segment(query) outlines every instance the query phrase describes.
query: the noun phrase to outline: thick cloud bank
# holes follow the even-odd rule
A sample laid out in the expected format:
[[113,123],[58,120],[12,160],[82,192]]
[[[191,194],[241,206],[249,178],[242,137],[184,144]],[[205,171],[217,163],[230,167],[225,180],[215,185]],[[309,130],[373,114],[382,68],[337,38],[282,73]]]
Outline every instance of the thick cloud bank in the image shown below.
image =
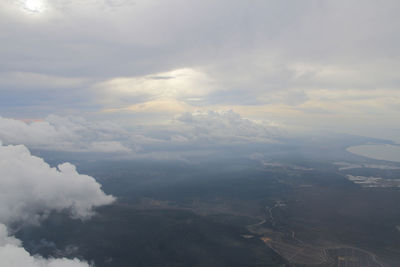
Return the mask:
[[174,151],[178,145],[181,149],[184,145],[200,146],[217,145],[230,145],[252,143],[271,143],[284,134],[283,127],[267,121],[256,121],[246,118],[231,110],[199,110],[191,112],[184,112],[157,125],[132,125],[128,131],[122,127],[123,122],[89,121],[83,118],[70,116],[64,117],[49,115],[44,120],[27,122],[9,118],[0,117],[0,139],[6,144],[23,144],[30,148],[55,151],[110,153],[119,153],[123,156],[131,156],[147,152],[149,148],[152,152],[159,149]]
[[52,168],[39,157],[32,156],[27,148],[23,145],[13,146],[6,146],[0,145],[0,262],[9,267],[25,266],[40,267],[81,267],[89,265],[76,259],[72,260],[66,259],[44,259],[38,256],[32,256],[21,246],[21,242],[8,234],[6,226],[16,222],[31,223],[39,223],[42,218],[52,211],[69,210],[74,218],[89,218],[93,213],[93,207],[109,204],[114,201],[114,197],[104,194],[100,186],[92,177],[79,174],[73,165],[68,163],[61,164],[56,168]]
[[61,164],[56,168],[52,168],[40,158],[31,155],[28,149],[25,146],[20,145],[16,146],[0,146],[0,172],[2,173],[0,179],[0,191],[2,200],[0,206],[0,222],[7,224],[16,221],[23,221],[38,222],[40,218],[38,214],[45,214],[49,211],[56,210],[70,209],[74,217],[85,218],[89,217],[92,213],[92,207],[108,204],[113,201],[113,197],[105,195],[101,190],[100,186],[92,177],[78,173],[73,165],[68,163]]
[[224,144],[228,143],[232,144],[239,143],[268,143],[277,142],[273,139],[283,134],[283,132],[277,127],[268,124],[264,122],[258,122],[248,119],[242,117],[237,113],[231,110],[226,111],[218,111],[196,112],[191,113],[187,112],[176,116],[176,120],[178,123],[177,127],[184,129],[183,134],[190,138],[191,141],[214,142],[220,144]]
[[35,121],[28,123],[19,120],[4,118],[0,116],[0,140],[8,144],[24,144],[30,147],[53,150],[68,151],[95,152],[128,152],[131,150],[118,141],[126,134],[122,128],[117,125],[110,122],[93,123],[79,117],[62,117],[54,115],[50,115],[44,121]]

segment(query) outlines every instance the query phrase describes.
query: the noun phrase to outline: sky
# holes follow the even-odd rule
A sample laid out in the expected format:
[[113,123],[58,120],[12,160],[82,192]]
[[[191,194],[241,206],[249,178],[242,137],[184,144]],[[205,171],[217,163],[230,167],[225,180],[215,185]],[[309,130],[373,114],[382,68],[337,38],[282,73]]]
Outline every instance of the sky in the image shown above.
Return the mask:
[[400,116],[400,96],[398,71],[400,67],[400,21],[398,14],[400,3],[396,1],[262,1],[254,0],[250,1],[126,0],[93,0],[79,1],[57,0],[0,0],[0,117],[23,120],[42,120],[52,115],[83,117],[91,121],[111,121],[127,128],[171,124],[178,115],[232,111],[246,119],[281,127],[289,131],[332,131],[371,136],[399,141],[400,128],[396,122]]

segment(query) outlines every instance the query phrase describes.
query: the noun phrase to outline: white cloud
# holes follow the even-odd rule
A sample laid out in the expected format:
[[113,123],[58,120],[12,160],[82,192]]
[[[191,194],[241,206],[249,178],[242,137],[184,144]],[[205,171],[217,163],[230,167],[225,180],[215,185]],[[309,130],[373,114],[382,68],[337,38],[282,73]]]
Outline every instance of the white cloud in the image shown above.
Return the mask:
[[32,156],[27,148],[23,145],[13,146],[6,146],[0,145],[0,261],[2,266],[13,267],[27,266],[34,267],[88,267],[88,264],[77,259],[45,259],[39,256],[31,256],[22,246],[19,240],[9,235],[6,226],[14,223],[37,224],[52,211],[68,210],[73,218],[86,219],[93,215],[93,207],[110,204],[116,199],[112,196],[107,195],[101,190],[101,186],[90,176],[79,174],[73,165],[68,163],[61,164],[56,168],[52,168],[39,157]]
[[135,156],[135,154],[146,153],[148,148],[152,151],[170,149],[174,150],[174,146],[209,144],[219,144],[252,143],[257,142],[266,143],[275,142],[276,137],[283,135],[283,128],[273,123],[264,121],[257,121],[243,117],[238,113],[231,110],[202,110],[181,113],[171,118],[171,113],[169,119],[157,124],[135,126],[131,125],[132,129],[128,131],[120,127],[118,123],[104,122],[91,122],[79,117],[62,117],[50,115],[43,121],[24,122],[19,120],[4,118],[0,117],[0,139],[6,144],[23,144],[31,148],[59,151],[88,152],[111,153],[115,152],[124,153],[123,156]]
[[23,145],[13,146],[2,146],[0,148],[0,193],[1,198],[0,209],[0,222],[6,224],[17,221],[30,222],[39,222],[41,218],[53,210],[61,211],[68,208],[73,216],[79,218],[87,218],[91,216],[93,207],[111,203],[115,199],[111,196],[108,196],[103,193],[99,184],[91,177],[86,175],[82,175],[77,172],[74,165],[67,163],[61,164],[56,168],[52,168],[45,162],[41,158],[31,155],[28,149]]
[[186,136],[175,137],[172,140],[178,143],[185,139],[194,142],[214,142],[223,144],[232,143],[247,143],[258,142],[267,143],[276,142],[275,138],[283,134],[282,130],[276,127],[263,122],[259,122],[242,117],[237,113],[231,110],[226,111],[217,111],[195,112],[191,113],[187,112],[180,115],[176,116],[176,124],[175,126],[182,129],[181,133]]
[[[8,235],[8,231],[6,225],[0,223],[0,245],[1,247],[7,245],[13,245],[20,246],[22,242],[14,237]],[[1,256],[0,258],[1,260]]]
[[42,121],[25,122],[13,119],[4,118],[0,117],[0,140],[7,144],[24,144],[33,148],[68,151],[81,151],[104,152],[129,152],[131,150],[116,140],[125,137],[126,133],[120,126],[110,122],[91,123],[80,117],[62,117],[51,115]]
[[21,246],[21,242],[13,237],[9,236],[5,225],[0,223],[0,257],[1,265],[7,267],[72,267],[89,267],[89,264],[78,259],[68,259],[64,258],[60,259],[46,259],[39,256],[32,256]]

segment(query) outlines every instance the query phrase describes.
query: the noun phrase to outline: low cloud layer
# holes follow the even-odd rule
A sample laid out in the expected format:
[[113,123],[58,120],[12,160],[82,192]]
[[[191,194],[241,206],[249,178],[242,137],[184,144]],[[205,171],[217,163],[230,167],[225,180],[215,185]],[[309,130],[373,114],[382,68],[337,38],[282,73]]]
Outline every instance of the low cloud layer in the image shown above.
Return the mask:
[[13,119],[9,119],[0,117],[0,139],[6,144],[24,144],[30,147],[53,150],[91,152],[116,152],[125,153],[131,150],[115,139],[120,139],[127,134],[122,128],[117,125],[110,122],[93,123],[79,117],[62,117],[51,115],[40,121],[26,122]]
[[133,123],[130,127],[122,128],[123,123],[117,119],[113,122],[98,121],[96,122],[73,116],[63,117],[51,115],[40,121],[24,121],[0,117],[0,139],[6,144],[18,145],[23,144],[30,148],[53,151],[66,152],[93,152],[98,154],[117,153],[118,156],[125,157],[143,156],[150,151],[154,152],[159,151],[175,153],[179,150],[189,154],[192,150],[200,150],[211,146],[215,148],[228,145],[259,143],[272,143],[284,135],[283,127],[268,121],[257,121],[246,118],[231,110],[197,110],[192,112],[185,112],[171,117],[163,123],[137,126]]
[[0,261],[4,266],[11,267],[29,266],[38,267],[85,267],[90,265],[77,259],[45,259],[39,256],[31,256],[23,247],[19,240],[9,235],[6,227],[12,224],[37,224],[52,211],[69,211],[73,218],[88,219],[93,215],[93,208],[99,206],[110,204],[115,200],[113,196],[107,195],[101,190],[101,186],[90,176],[79,174],[73,165],[68,163],[61,164],[56,168],[52,168],[39,157],[32,156],[27,148],[23,145],[9,146],[0,145],[0,245]]

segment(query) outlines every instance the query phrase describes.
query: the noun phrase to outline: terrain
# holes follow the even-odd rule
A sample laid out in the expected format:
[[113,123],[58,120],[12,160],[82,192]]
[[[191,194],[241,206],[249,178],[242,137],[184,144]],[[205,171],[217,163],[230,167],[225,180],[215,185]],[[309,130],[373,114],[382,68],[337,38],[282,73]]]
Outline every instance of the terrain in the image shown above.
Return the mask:
[[[399,184],[395,182],[400,178],[400,163],[374,160],[351,154],[342,147],[336,147],[326,148],[330,153],[314,149],[306,150],[292,149],[290,153],[271,153],[267,155],[237,155],[228,157],[187,161],[131,160],[118,160],[76,161],[79,171],[94,176],[103,186],[104,191],[118,197],[118,203],[100,209],[91,221],[70,220],[65,214],[53,214],[40,226],[26,226],[20,228],[16,235],[31,253],[47,256],[77,257],[91,261],[98,266],[283,266],[398,266],[400,262],[400,211],[397,204],[400,200]],[[380,177],[370,183],[351,177]]]

